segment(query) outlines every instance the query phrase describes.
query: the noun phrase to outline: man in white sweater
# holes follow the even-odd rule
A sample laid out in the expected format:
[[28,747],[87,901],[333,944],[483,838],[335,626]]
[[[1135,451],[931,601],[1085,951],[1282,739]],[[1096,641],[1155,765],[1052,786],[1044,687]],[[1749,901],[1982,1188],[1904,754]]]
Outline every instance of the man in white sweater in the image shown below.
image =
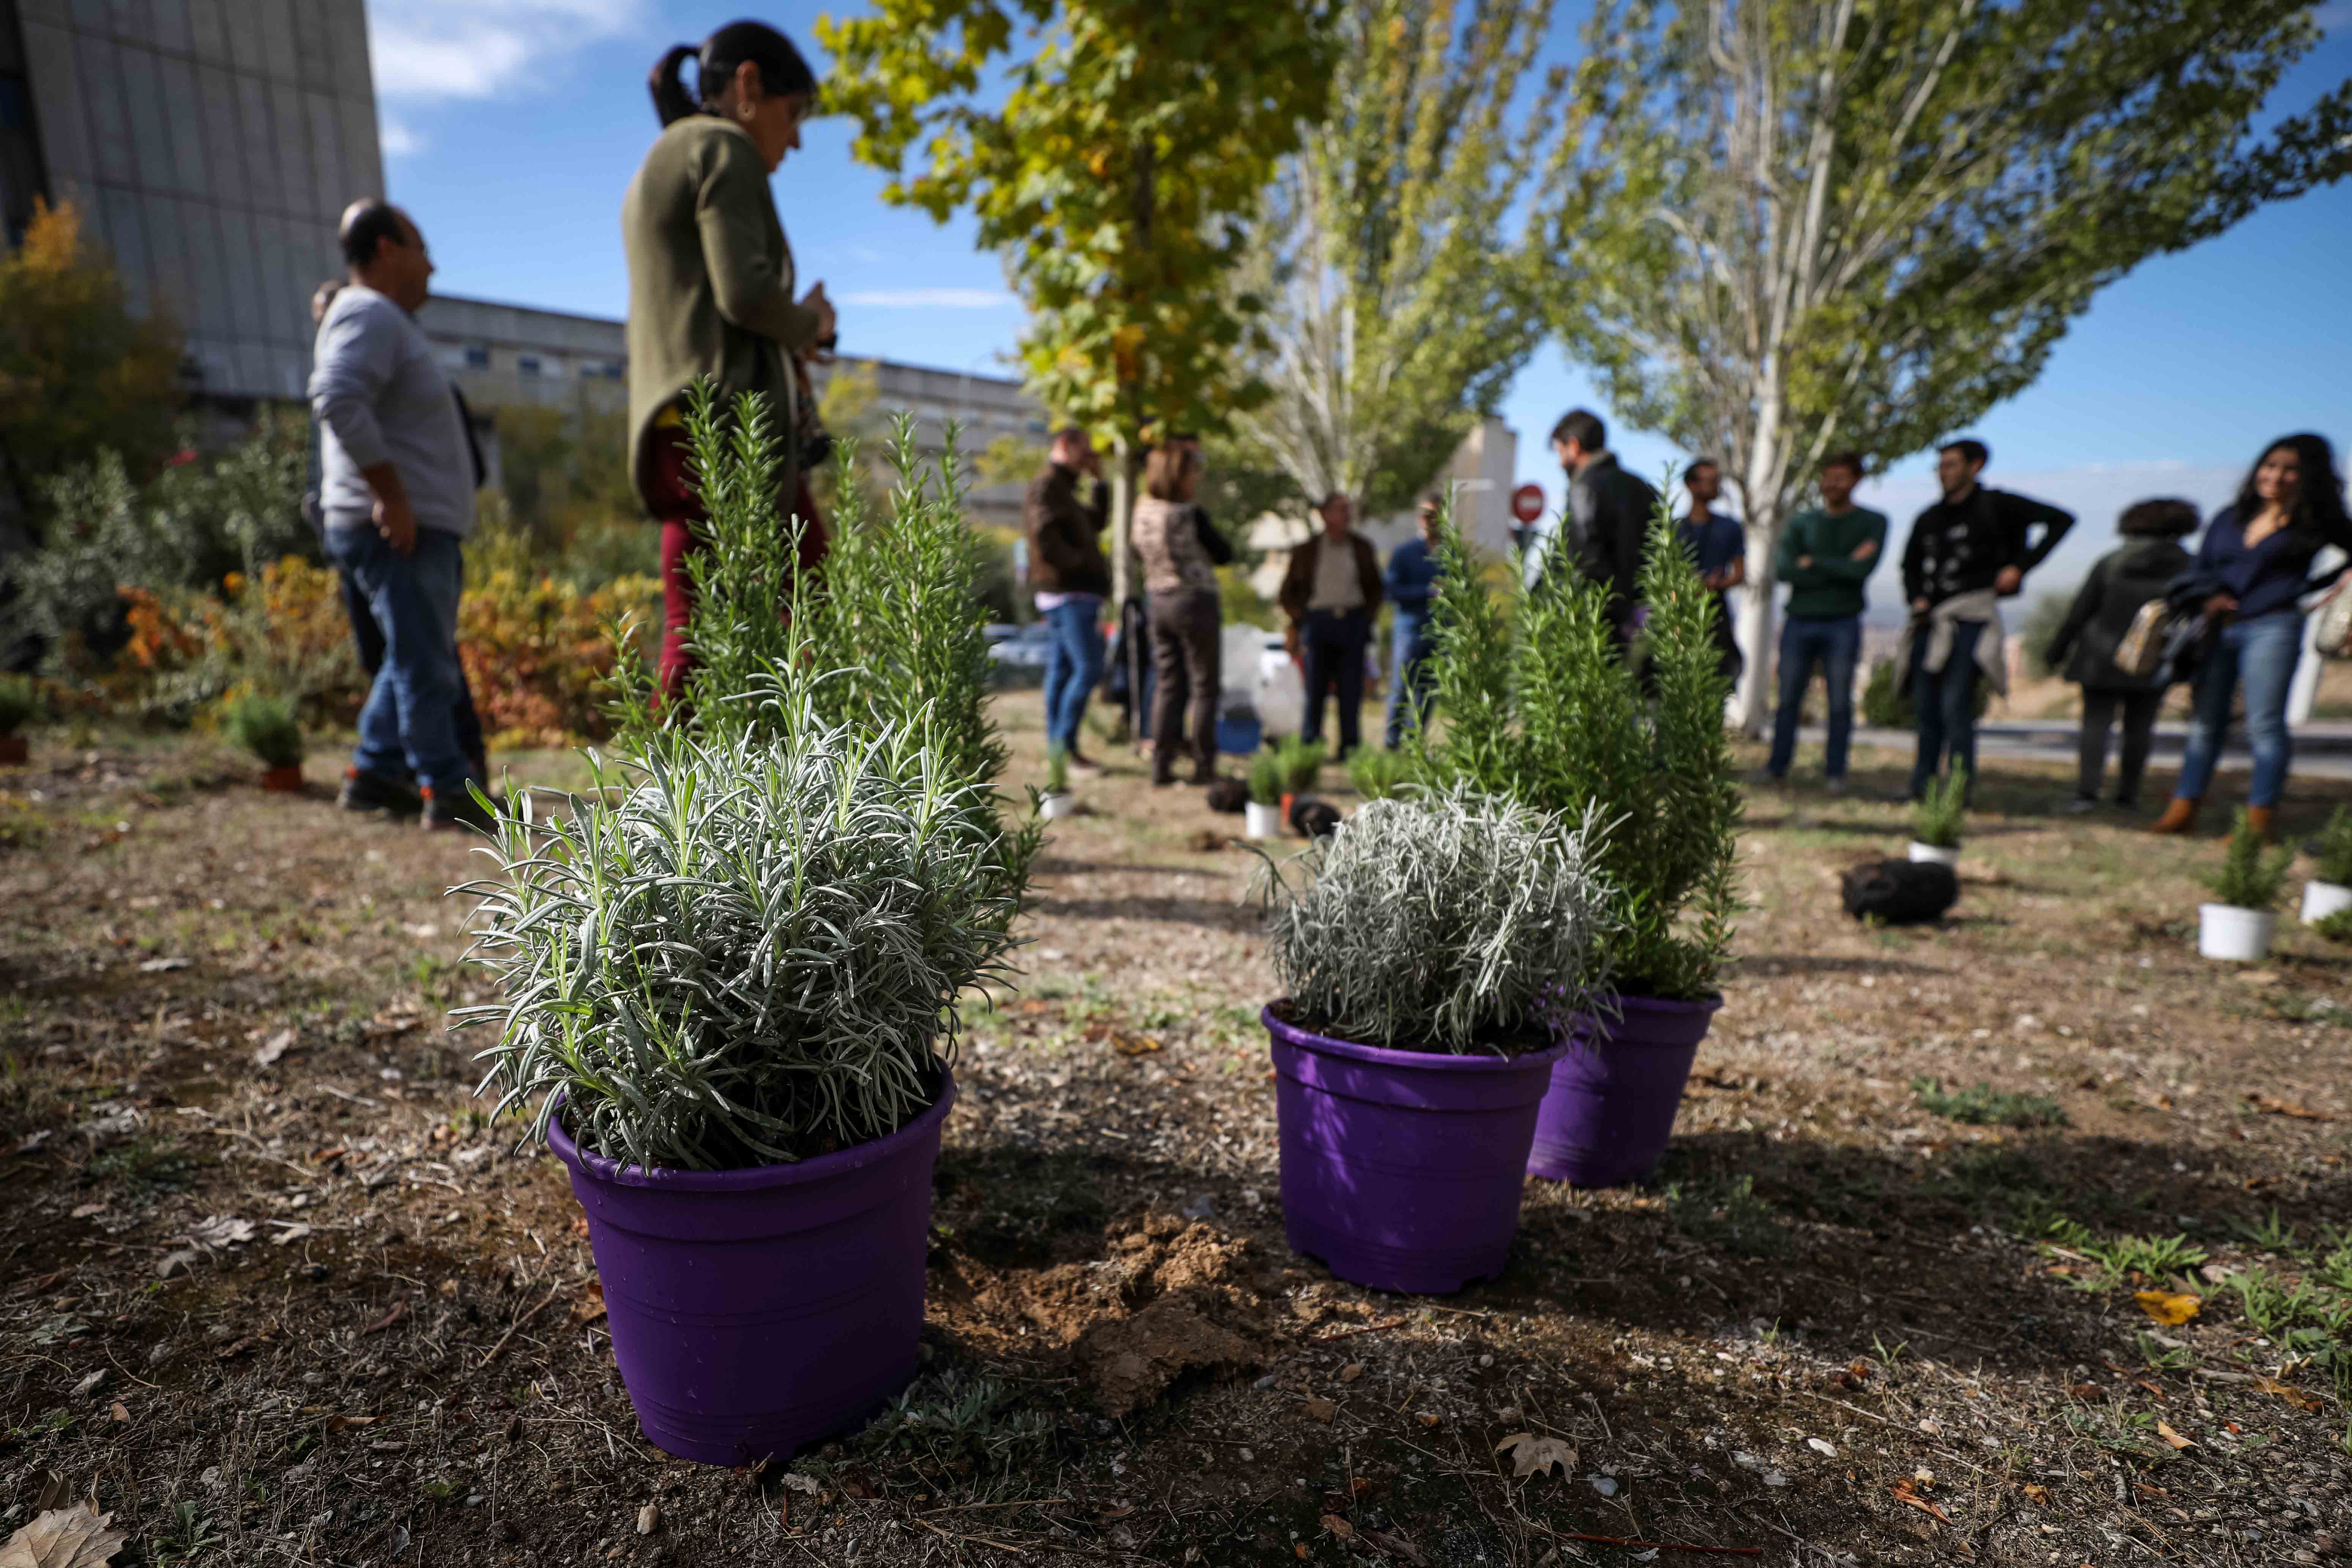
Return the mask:
[[359,736],[341,800],[347,809],[385,809],[398,805],[404,769],[420,784],[426,829],[488,826],[488,816],[472,797],[473,766],[461,749],[455,715],[464,680],[457,656],[457,616],[463,584],[462,542],[474,527],[476,473],[465,418],[456,393],[413,315],[427,300],[433,266],[421,236],[404,213],[376,198],[356,202],[344,213],[340,235],[350,279],[320,321],[309,391],[322,432],[320,506],[328,554],[362,591],[385,641],[384,659],[359,720]]

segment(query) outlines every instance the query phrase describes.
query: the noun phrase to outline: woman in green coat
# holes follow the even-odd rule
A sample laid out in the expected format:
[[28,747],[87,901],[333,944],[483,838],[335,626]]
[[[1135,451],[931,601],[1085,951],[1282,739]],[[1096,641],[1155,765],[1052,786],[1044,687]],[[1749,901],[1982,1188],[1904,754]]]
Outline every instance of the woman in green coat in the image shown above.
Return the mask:
[[[742,20],[722,27],[701,45],[670,48],[651,76],[651,91],[664,128],[625,193],[622,218],[629,275],[630,467],[639,496],[661,525],[666,623],[659,677],[665,700],[675,700],[692,660],[685,641],[692,607],[686,560],[699,544],[696,527],[704,515],[687,462],[682,416],[688,388],[709,376],[725,403],[748,391],[767,395],[780,436],[781,492],[807,521],[800,552],[804,567],[823,554],[824,536],[802,483],[802,437],[815,427],[796,373],[796,361],[827,352],[835,333],[835,313],[820,282],[795,301],[793,263],[772,199],[768,178],[800,142],[800,128],[814,105],[816,79],[790,39],[764,24]],[[698,58],[697,93],[689,97],[681,75],[687,58]]]

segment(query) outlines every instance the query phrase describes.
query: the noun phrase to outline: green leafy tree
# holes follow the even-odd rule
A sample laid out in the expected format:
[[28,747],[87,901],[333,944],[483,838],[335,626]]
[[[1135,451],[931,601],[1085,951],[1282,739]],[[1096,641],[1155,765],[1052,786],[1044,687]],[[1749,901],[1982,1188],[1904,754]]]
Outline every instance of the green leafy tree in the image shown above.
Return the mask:
[[1545,331],[1525,252],[1505,237],[1534,169],[1565,78],[1555,70],[1530,103],[1521,100],[1552,13],[1547,0],[1343,0],[1338,10],[1339,59],[1328,114],[1267,189],[1235,287],[1267,302],[1269,349],[1257,367],[1272,395],[1236,417],[1243,458],[1286,474],[1307,498],[1345,489],[1376,515],[1403,509],[1438,475],[1477,418],[1491,412]]
[[1749,554],[1739,629],[1748,658],[1739,718],[1753,729],[1766,706],[1772,556],[1783,525],[1827,450],[1852,447],[1882,463],[1924,447],[2032,384],[2068,324],[2103,287],[2145,259],[2215,236],[2265,202],[2291,196],[2352,169],[2352,83],[2257,133],[2253,123],[2284,71],[2320,40],[2314,0],[1605,0],[1592,15],[1543,198],[1551,319],[1575,355],[1593,366],[1622,415],[1717,458],[1745,503]]
[[827,103],[857,121],[856,157],[894,175],[885,196],[942,219],[965,207],[977,218],[979,244],[998,250],[1031,318],[1021,348],[1028,386],[1046,406],[1087,426],[1123,460],[1112,468],[1118,507],[1113,560],[1122,595],[1128,572],[1125,520],[1139,447],[1152,429],[1209,433],[1266,393],[1248,367],[1264,346],[1260,301],[1227,285],[1243,256],[1244,223],[1274,170],[1323,111],[1333,62],[1326,0],[878,0],[868,16],[820,19],[817,35],[836,61]]
[[0,470],[24,513],[39,515],[42,485],[66,471],[95,461],[102,450],[117,453],[139,478],[174,447],[173,416],[181,398],[181,338],[175,327],[159,317],[142,320],[131,313],[121,282],[103,255],[84,239],[78,210],[69,205],[38,206],[21,243],[0,256]]

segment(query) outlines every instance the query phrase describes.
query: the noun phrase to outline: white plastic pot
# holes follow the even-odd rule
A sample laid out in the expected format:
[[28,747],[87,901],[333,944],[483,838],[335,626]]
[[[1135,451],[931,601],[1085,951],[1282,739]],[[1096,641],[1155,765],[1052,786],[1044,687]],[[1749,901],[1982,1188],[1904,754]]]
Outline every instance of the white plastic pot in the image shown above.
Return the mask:
[[2352,887],[2317,880],[2305,883],[2299,916],[2305,924],[2315,924],[2331,915],[2352,907]]
[[2202,957],[2238,962],[2257,962],[2267,955],[2278,919],[2276,912],[2209,902],[2200,906],[2199,952]]
[[1278,838],[1282,832],[1282,813],[1279,804],[1262,804],[1252,801],[1245,804],[1245,837],[1254,842]]
[[1959,847],[1941,847],[1913,840],[1908,844],[1908,859],[1913,862],[1936,863],[1954,868],[1958,863],[1960,853]]
[[1077,807],[1074,792],[1046,793],[1041,796],[1040,814],[1045,820],[1055,820],[1073,815]]

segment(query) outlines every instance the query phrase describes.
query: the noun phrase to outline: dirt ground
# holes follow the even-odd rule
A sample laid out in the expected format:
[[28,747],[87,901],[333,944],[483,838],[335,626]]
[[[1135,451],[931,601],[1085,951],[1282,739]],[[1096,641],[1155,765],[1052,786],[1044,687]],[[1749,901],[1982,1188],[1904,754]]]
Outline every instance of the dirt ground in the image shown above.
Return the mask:
[[[2272,963],[2232,970],[2194,955],[2195,879],[2219,845],[2148,839],[2121,819],[2054,816],[2066,784],[2021,767],[1988,774],[1953,918],[1922,931],[1865,931],[1838,910],[1836,871],[1902,846],[1898,756],[1864,753],[1854,795],[1801,785],[1753,794],[1745,851],[1754,907],[1665,1163],[1650,1185],[1597,1193],[1532,1183],[1507,1272],[1443,1301],[1359,1290],[1284,1247],[1265,1037],[1255,1019],[1273,983],[1240,894],[1251,863],[1193,790],[1152,791],[1126,751],[1052,834],[1035,886],[1024,983],[972,1017],[937,1184],[924,1373],[898,1406],[865,1431],[757,1475],[688,1466],[643,1442],[613,1366],[586,1239],[560,1168],[488,1121],[442,1012],[478,994],[459,960],[467,846],[332,810],[333,756],[313,756],[306,798],[264,796],[245,765],[196,741],[39,734],[33,764],[0,783],[0,1535],[62,1500],[91,1496],[131,1538],[118,1564],[1397,1563],[1420,1567],[1646,1562],[2280,1564],[2352,1552],[2352,1192],[2347,1181],[2352,955],[2287,922]],[[1035,696],[1002,703],[1023,780],[1042,777]],[[2334,802],[2313,785],[2290,799],[2289,829],[2307,833]],[[574,761],[514,757],[519,778],[566,783]]]

